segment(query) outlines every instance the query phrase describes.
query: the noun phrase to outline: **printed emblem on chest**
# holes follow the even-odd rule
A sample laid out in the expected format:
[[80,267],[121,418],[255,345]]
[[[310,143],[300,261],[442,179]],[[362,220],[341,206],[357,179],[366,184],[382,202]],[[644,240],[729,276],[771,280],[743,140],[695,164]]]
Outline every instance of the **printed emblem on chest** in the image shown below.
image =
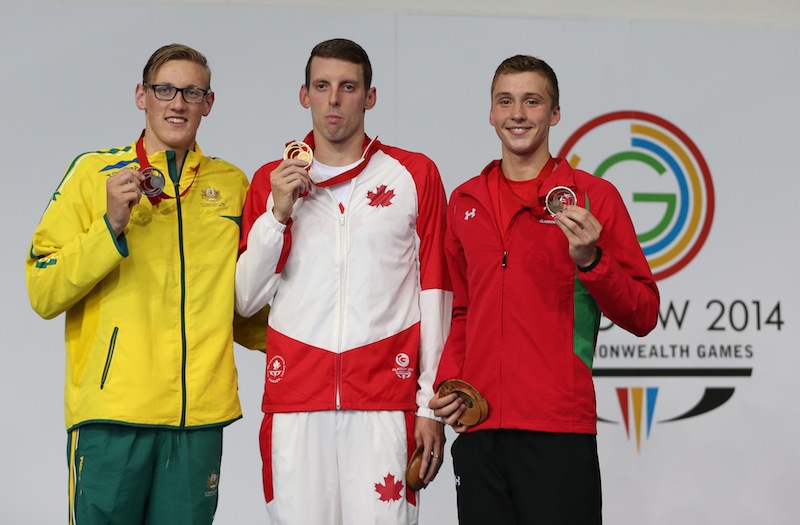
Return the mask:
[[375,207],[387,207],[392,204],[392,200],[395,196],[394,189],[387,189],[386,185],[380,185],[373,191],[367,191],[367,199],[370,201],[368,205]]

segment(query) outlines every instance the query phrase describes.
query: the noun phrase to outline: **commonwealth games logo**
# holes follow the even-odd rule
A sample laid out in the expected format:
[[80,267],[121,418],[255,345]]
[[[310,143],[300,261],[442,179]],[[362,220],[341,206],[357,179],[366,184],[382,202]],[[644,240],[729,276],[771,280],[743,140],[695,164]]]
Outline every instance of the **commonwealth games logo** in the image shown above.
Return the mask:
[[656,280],[664,279],[681,270],[697,255],[709,234],[714,212],[714,191],[709,169],[700,151],[688,136],[675,125],[658,116],[638,111],[620,111],[602,115],[586,123],[571,135],[558,153],[558,157],[564,158],[574,167],[611,180],[622,194],[636,226],[638,238]]
[[[698,318],[696,307],[690,308],[690,300],[662,302],[661,326],[665,334],[677,340],[631,343],[614,333],[604,335],[596,350],[594,375],[597,385],[599,420],[605,423],[622,424],[629,440],[635,439],[637,450],[656,424],[676,422],[699,416],[716,409],[731,399],[737,384],[752,373],[751,361],[755,351],[752,342],[738,340],[741,333],[752,328],[753,317],[758,330],[768,327],[779,330],[782,323],[779,304],[764,309],[761,301],[745,302],[714,298],[705,302],[706,333],[687,342],[681,331]],[[701,249],[709,235],[714,213],[714,190],[709,169],[700,151],[687,134],[670,122],[658,116],[638,111],[620,111],[602,115],[587,122],[569,137],[557,155],[575,167],[611,181],[619,191],[632,217],[639,242],[656,279],[662,280],[677,273],[689,264]]]

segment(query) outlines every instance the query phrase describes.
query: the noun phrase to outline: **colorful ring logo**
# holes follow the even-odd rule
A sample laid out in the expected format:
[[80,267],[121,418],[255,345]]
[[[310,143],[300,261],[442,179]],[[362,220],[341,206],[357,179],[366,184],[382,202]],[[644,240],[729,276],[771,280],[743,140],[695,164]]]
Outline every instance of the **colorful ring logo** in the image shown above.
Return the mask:
[[[599,116],[583,125],[569,137],[558,153],[558,158],[564,158],[575,168],[579,168],[601,177],[619,173],[630,175],[633,204],[657,205],[646,210],[639,207],[628,207],[632,217],[650,225],[644,233],[637,230],[637,236],[656,280],[664,279],[680,271],[696,256],[708,237],[714,215],[714,191],[709,169],[700,151],[687,135],[676,126],[660,117],[640,111],[618,111]],[[657,178],[644,179],[642,175],[656,175]],[[638,191],[644,185],[653,191]]]

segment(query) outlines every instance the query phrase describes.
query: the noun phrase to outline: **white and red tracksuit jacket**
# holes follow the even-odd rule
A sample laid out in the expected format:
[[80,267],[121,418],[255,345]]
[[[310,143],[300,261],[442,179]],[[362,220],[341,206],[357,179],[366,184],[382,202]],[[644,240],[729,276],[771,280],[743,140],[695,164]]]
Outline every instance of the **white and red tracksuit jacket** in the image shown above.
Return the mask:
[[590,210],[604,228],[596,245],[603,251],[597,266],[581,273],[570,257],[567,238],[549,214],[537,214],[524,207],[511,219],[504,241],[500,234],[487,184],[491,170],[500,170],[500,161],[492,161],[481,174],[458,187],[451,196],[447,218],[446,251],[454,290],[453,321],[435,384],[454,377],[471,383],[487,400],[490,412],[486,421],[468,430],[511,429],[567,433],[596,434],[596,406],[591,366],[601,312],[620,327],[641,336],[655,328],[660,296],[650,269],[637,240],[633,225],[618,191],[607,181],[571,167],[561,158],[556,169],[544,182],[538,191],[542,204],[548,191],[556,186],[569,186],[576,194],[577,204]]
[[[365,153],[351,184],[348,201],[342,207],[328,188],[321,186],[313,166],[308,174],[314,183],[309,193],[296,201],[289,225],[280,224],[273,215],[269,175],[281,161],[274,161],[263,166],[255,173],[243,212],[242,237],[236,277],[236,306],[241,315],[250,316],[269,303],[266,382],[262,407],[265,413],[343,409],[416,411],[417,415],[435,417],[427,405],[433,394],[432,385],[450,323],[452,295],[443,249],[446,197],[436,165],[422,154],[405,151],[365,138]],[[304,140],[313,146],[313,132]]]

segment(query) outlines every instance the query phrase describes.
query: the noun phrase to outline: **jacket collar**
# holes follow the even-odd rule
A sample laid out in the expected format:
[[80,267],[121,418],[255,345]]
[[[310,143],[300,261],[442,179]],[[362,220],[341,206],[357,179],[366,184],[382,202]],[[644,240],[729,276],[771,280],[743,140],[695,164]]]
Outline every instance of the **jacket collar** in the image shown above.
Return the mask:
[[[328,180],[318,182],[313,180],[313,168],[310,174],[315,185],[322,187],[327,187],[346,182],[355,177],[363,171],[376,151],[381,148],[381,144],[378,140],[377,136],[372,140],[365,134],[363,144],[363,150],[362,155],[354,167]],[[313,149],[315,148],[314,135],[313,131],[310,131],[303,141]]]

